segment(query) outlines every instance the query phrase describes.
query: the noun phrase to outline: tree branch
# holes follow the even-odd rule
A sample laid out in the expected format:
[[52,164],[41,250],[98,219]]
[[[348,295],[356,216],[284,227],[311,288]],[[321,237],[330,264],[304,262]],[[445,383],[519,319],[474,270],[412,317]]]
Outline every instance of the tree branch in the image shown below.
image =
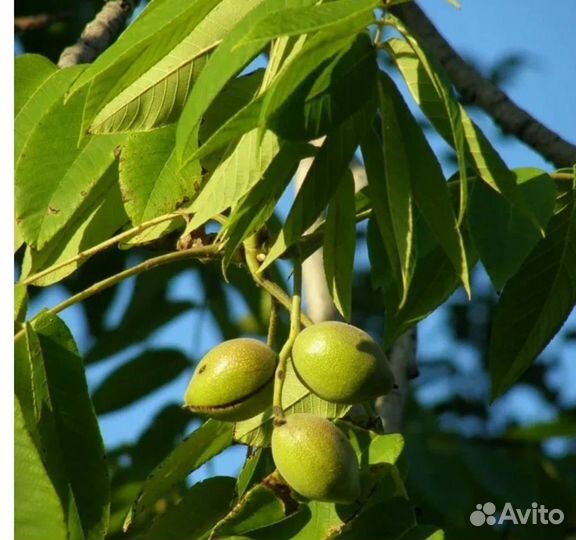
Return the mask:
[[576,161],[576,146],[565,140],[540,122],[513,102],[506,94],[467,63],[463,59],[442,36],[420,7],[413,2],[409,2],[391,8],[392,12],[397,15],[429,52],[443,67],[454,86],[466,101],[482,108],[500,127],[505,132],[515,136],[559,168],[572,166]]
[[117,39],[124,28],[127,20],[132,14],[139,0],[109,0],[91,22],[87,24],[78,41],[75,45],[68,47],[62,52],[58,64],[61,69],[79,64],[92,62],[96,58]]

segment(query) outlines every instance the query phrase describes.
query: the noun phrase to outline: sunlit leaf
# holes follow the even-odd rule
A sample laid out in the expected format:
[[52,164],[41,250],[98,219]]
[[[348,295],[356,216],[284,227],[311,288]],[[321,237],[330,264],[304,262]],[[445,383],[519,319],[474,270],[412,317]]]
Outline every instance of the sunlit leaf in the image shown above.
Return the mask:
[[45,540],[49,538],[53,540],[68,540],[69,536],[61,503],[45,469],[40,456],[26,428],[19,401],[15,397],[14,440],[14,527],[16,540]]
[[119,165],[120,181],[124,205],[132,223],[136,225],[175,210],[191,199],[195,192],[195,186],[201,183],[201,171],[198,162],[187,171],[188,175],[184,176],[179,170],[174,150],[175,130],[172,126],[147,133],[132,134],[128,136],[122,146]]
[[[28,244],[40,249],[57,233],[67,226],[77,211],[93,199],[106,172],[115,159],[114,150],[121,139],[117,136],[109,137],[93,137],[78,149],[77,145],[85,94],[78,94],[65,105],[63,101],[64,93],[71,82],[81,73],[83,68],[70,68],[48,77],[30,96],[15,119],[15,143],[16,148],[15,167],[16,176],[15,195],[16,217],[19,229]],[[40,170],[42,181],[38,181]]]
[[185,230],[192,231],[220,212],[237,203],[248,191],[252,187],[259,181],[272,161],[279,151],[279,140],[272,132],[267,132],[261,142],[256,129],[245,135],[240,141],[233,152],[215,171],[188,210],[195,214]]
[[[110,168],[101,180],[92,197],[83,204],[69,221],[66,227],[47,242],[41,250],[30,247],[26,250],[23,262],[21,279],[25,279],[50,267],[65,263],[79,254],[107,239],[129,221],[124,211],[119,190],[117,173],[114,168]],[[62,280],[77,270],[84,261],[80,259],[67,264],[52,272],[33,281],[34,286],[49,286]]]

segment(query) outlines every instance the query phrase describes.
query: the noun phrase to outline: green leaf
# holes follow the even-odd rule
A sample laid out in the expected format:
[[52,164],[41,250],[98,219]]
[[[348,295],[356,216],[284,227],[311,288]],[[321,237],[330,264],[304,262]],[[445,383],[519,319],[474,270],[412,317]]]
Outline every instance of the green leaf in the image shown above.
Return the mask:
[[198,163],[194,163],[194,167],[187,170],[188,175],[184,176],[178,169],[174,148],[175,136],[175,127],[169,127],[146,133],[131,134],[125,139],[120,156],[120,184],[126,211],[135,225],[173,211],[193,198],[196,186],[201,180],[201,171]]
[[28,298],[27,287],[23,285],[19,284],[15,284],[14,289],[14,321],[18,323],[23,323],[25,320],[28,307]]
[[150,394],[175,378],[190,367],[190,363],[184,354],[175,349],[159,349],[147,351],[125,362],[117,369],[108,375],[93,392],[92,399],[97,413],[102,414],[122,408]]
[[52,108],[59,106],[66,90],[82,70],[82,68],[76,68],[68,70],[60,70],[45,58],[39,55],[26,55],[16,56],[15,63],[15,148],[15,157],[16,161],[22,153],[24,147],[33,134],[33,129],[42,117],[48,114]]
[[554,437],[576,437],[576,425],[573,420],[568,415],[552,421],[533,424],[525,427],[515,427],[508,429],[503,438],[510,440],[536,443],[540,443]]
[[343,519],[339,514],[336,504],[324,502],[312,501],[307,505],[310,512],[310,518],[296,536],[290,537],[296,540],[313,540],[334,538],[334,535],[340,531],[345,524]]
[[[381,540],[400,540],[416,526],[414,512],[408,501],[402,497],[395,497],[369,505],[358,514],[344,529],[340,534],[330,537],[336,540],[352,540],[374,538]],[[383,487],[377,485],[375,489],[377,494]]]
[[[373,214],[369,219],[367,240],[371,266],[372,283],[375,288],[383,285],[382,277],[388,275],[389,280],[393,278],[401,285],[402,281],[400,254],[406,251],[396,243],[394,224],[388,192],[388,183],[385,175],[386,167],[384,159],[384,149],[380,138],[375,129],[370,128],[361,144],[361,149],[367,177],[367,186],[365,196],[367,195]],[[401,243],[409,240],[413,233],[405,221],[406,237],[400,236]],[[407,270],[406,276],[411,276],[411,269],[412,263],[408,261]],[[403,209],[399,207],[398,211],[402,213]],[[383,261],[389,262],[383,266]],[[398,194],[394,190],[394,195]],[[399,223],[397,227],[403,225]]]
[[82,132],[102,133],[149,130],[175,121],[186,100],[191,86],[204,65],[206,57],[218,44],[222,38],[242,14],[245,8],[251,8],[251,0],[239,7],[230,0],[198,0],[184,4],[176,1],[165,2],[160,6],[146,10],[120,37],[118,41],[95,61],[71,89],[72,94],[85,87],[89,87]]
[[[384,342],[388,347],[407,330],[426,317],[447,300],[460,284],[460,279],[452,263],[429,230],[420,213],[416,211],[415,229],[416,249],[417,256],[414,271],[405,303],[400,307],[402,292],[402,286],[395,268],[397,264],[388,254],[388,250],[373,216],[369,220],[367,234],[367,243],[373,288],[382,290],[385,308],[385,331]],[[470,235],[464,229],[463,234],[464,245],[469,268],[472,269],[478,258],[470,239]],[[455,182],[449,182],[450,193],[456,203],[458,189]],[[367,170],[370,175],[369,161],[366,161]]]
[[327,214],[324,232],[324,267],[328,288],[335,305],[345,320],[349,321],[351,316],[352,296],[352,284],[354,265],[354,259],[356,243],[356,229],[354,195],[354,179],[351,170],[347,168],[341,181],[328,206]]
[[[536,245],[541,237],[530,219],[522,212],[484,183],[478,182],[474,186],[471,199],[469,216],[470,232],[483,264],[497,290],[501,289],[509,278],[514,275],[524,260]],[[519,191],[524,194],[524,199],[530,206],[542,229],[545,230],[554,208],[556,191],[553,181],[545,172],[535,169],[516,169],[515,174]]]
[[17,119],[22,109],[34,96],[35,92],[42,92],[42,85],[46,83],[51,77],[56,76],[61,79],[64,88],[66,87],[69,73],[63,76],[61,71],[51,62],[44,56],[33,54],[24,54],[16,57],[14,67],[15,87],[17,90],[14,97],[14,114]]
[[181,115],[176,133],[178,159],[182,163],[189,161],[190,157],[197,147],[197,135],[202,118],[211,104],[229,80],[233,78],[259,54],[265,45],[260,43],[237,50],[233,50],[235,46],[258,21],[267,15],[285,7],[311,5],[315,0],[268,0],[264,2],[260,0],[259,4],[238,23],[228,34],[210,58],[195,83]]
[[378,435],[373,438],[368,449],[369,462],[370,464],[383,463],[395,464],[404,448],[404,438],[399,434],[386,434],[384,435]]
[[[89,397],[83,362],[79,354],[74,340],[65,324],[58,317],[45,313],[34,320],[34,328],[39,340],[42,358],[32,358],[32,368],[37,370],[38,361],[43,361],[55,431],[51,433],[40,433],[42,442],[46,447],[46,453],[53,452],[61,457],[59,468],[55,473],[62,476],[70,486],[86,538],[92,540],[103,538],[107,527],[109,515],[109,488],[108,471],[103,443],[92,404]],[[52,439],[54,447],[50,446],[48,438]]]
[[468,190],[466,144],[464,129],[464,120],[468,117],[454,95],[450,84],[434,63],[419,46],[418,42],[410,35],[404,27],[400,25],[400,29],[408,42],[395,38],[387,41],[387,45],[399,70],[404,78],[416,102],[444,138],[455,150],[461,179],[460,188],[460,205],[459,222],[463,219],[468,200]]
[[420,525],[411,529],[406,533],[402,536],[402,540],[444,540],[445,536],[443,531],[433,526],[427,525]]
[[[282,403],[286,414],[303,413],[315,414],[327,418],[337,418],[343,416],[349,409],[350,405],[341,405],[325,401],[314,394],[301,383],[295,374],[291,362],[287,367],[285,380],[282,395]],[[269,446],[273,425],[273,419],[272,406],[259,415],[252,418],[235,424],[234,431],[234,439],[239,442],[258,447]]]
[[265,477],[273,472],[275,468],[270,448],[255,448],[246,459],[244,466],[238,476],[236,489],[238,497],[242,497],[246,492],[264,479]]
[[181,500],[175,505],[169,507],[166,512],[159,515],[150,526],[145,537],[150,540],[155,540],[161,538],[165,540],[206,540],[215,524],[229,509],[231,502],[235,496],[234,492],[235,480],[229,477],[213,477],[195,485],[185,493]]
[[[237,140],[243,135],[258,126],[261,101],[256,97],[262,82],[265,70],[259,69],[247,75],[238,77],[230,81],[215,99],[207,111],[199,131],[199,138],[202,145],[187,159],[192,160],[203,160],[204,167],[211,171],[217,166],[227,145]],[[206,165],[206,156],[212,156],[210,162]],[[211,166],[213,160],[216,166]],[[213,153],[217,154],[214,159]]]
[[[77,211],[93,199],[106,172],[115,159],[114,150],[120,141],[119,137],[93,137],[78,149],[77,145],[85,94],[79,94],[64,105],[63,98],[65,90],[75,77],[81,72],[82,68],[62,70],[67,76],[51,76],[34,93],[20,111],[15,121],[16,153],[15,163],[16,177],[15,210],[19,228],[26,242],[39,250],[61,230],[67,226]],[[38,170],[42,171],[42,182],[38,182]]]
[[[247,0],[239,4],[236,0],[208,0],[201,5],[198,1],[189,17],[194,17],[198,22],[197,26],[179,43],[138,78],[107,102],[94,118],[90,127],[91,133],[101,133],[123,131],[147,130],[176,121],[185,103],[191,88],[205,64],[207,57],[221,42],[237,22],[262,0]],[[202,19],[198,19],[199,14],[204,9],[211,9]]]
[[355,36],[348,33],[343,38],[327,40],[323,34],[319,34],[306,43],[300,51],[280,72],[265,96],[262,113],[262,122],[282,137],[293,140],[311,140],[327,133],[360,109],[365,103],[374,97],[378,70],[375,51],[369,36],[363,32]]
[[232,212],[222,232],[222,238],[227,239],[223,262],[224,267],[228,266],[237,250],[243,241],[264,226],[273,213],[277,203],[289,184],[298,166],[300,160],[313,154],[312,148],[308,145],[287,142],[282,145],[278,153],[268,167],[262,177],[238,203]]
[[[208,56],[220,43],[237,22],[262,0],[249,0],[239,4],[234,0],[209,1],[204,3],[208,8],[215,6],[182,41],[128,86],[104,105],[92,122],[89,130],[93,133],[107,133],[121,131],[144,131],[176,121],[185,103],[191,88],[205,64]],[[196,9],[192,16],[197,19],[200,6],[196,5]]]
[[283,499],[286,495],[281,486],[276,484],[272,481],[258,484],[245,494],[234,507],[214,528],[212,534],[214,538],[227,537],[233,535],[242,535],[274,524],[282,521],[297,509],[296,503],[290,506],[285,503]]
[[572,185],[572,190],[567,192],[561,207],[549,222],[546,237],[542,239],[521,266],[517,273],[507,282],[495,311],[489,349],[489,368],[492,384],[492,399],[497,398],[513,384],[531,364],[557,332],[570,314],[576,302],[576,213],[576,191]]
[[14,439],[14,518],[15,540],[22,540],[65,540],[69,538],[63,510],[57,493],[48,476],[36,447],[26,427],[19,400],[15,396]]
[[232,442],[233,424],[221,422],[210,419],[192,433],[163,460],[147,478],[126,519],[124,526],[125,530],[129,527],[135,517],[145,510],[149,509],[153,504],[173,487],[183,482],[190,473],[227,448]]
[[258,43],[264,45],[273,39],[282,36],[292,36],[322,31],[326,39],[332,38],[347,32],[352,32],[357,28],[364,28],[375,22],[374,10],[382,5],[380,0],[338,0],[324,4],[311,6],[305,5],[301,7],[289,7],[285,9],[280,9],[263,18],[256,23],[236,46],[238,48],[250,44]]
[[[407,42],[396,39],[389,40],[387,44],[394,60],[416,102],[441,136],[456,150],[461,177],[467,178],[462,156],[463,149],[467,163],[471,165],[483,181],[516,205],[531,219],[533,224],[538,228],[538,223],[526,202],[517,190],[513,175],[497,152],[486,137],[447,88],[447,83],[442,75],[398,19],[392,18],[396,27],[400,30]],[[461,184],[461,197],[463,201],[466,194],[466,186]],[[465,205],[460,205],[460,218],[462,218]],[[462,149],[462,129],[464,136],[464,146]]]
[[370,102],[329,134],[319,150],[309,170],[286,220],[280,234],[271,248],[260,269],[263,270],[275,261],[285,250],[296,242],[300,237],[313,223],[328,203],[351,160],[357,147],[364,135],[374,113],[373,102]]
[[[413,117],[398,90],[391,79],[382,72],[380,79],[380,101],[383,119],[383,138],[386,162],[397,163],[406,159],[407,173],[410,183],[410,190],[413,201],[439,244],[444,250],[459,276],[469,297],[470,295],[469,272],[462,238],[454,214],[445,180],[440,166],[421,129]],[[391,203],[392,213],[396,211]]]
[[[116,170],[112,166],[105,174],[93,196],[83,204],[69,221],[66,227],[49,240],[40,251],[30,246],[26,251],[23,262],[21,279],[29,278],[34,274],[53,266],[64,263],[84,251],[106,240],[127,223],[128,219],[123,209]],[[49,286],[62,280],[74,272],[83,264],[86,260],[78,260],[63,266],[57,270],[37,279],[32,283],[36,286]]]
[[239,142],[234,151],[215,171],[190,207],[190,211],[194,212],[194,216],[187,226],[186,232],[192,231],[220,212],[237,203],[261,178],[279,151],[280,146],[278,138],[272,132],[267,132],[260,142],[257,130],[253,130],[245,135]]

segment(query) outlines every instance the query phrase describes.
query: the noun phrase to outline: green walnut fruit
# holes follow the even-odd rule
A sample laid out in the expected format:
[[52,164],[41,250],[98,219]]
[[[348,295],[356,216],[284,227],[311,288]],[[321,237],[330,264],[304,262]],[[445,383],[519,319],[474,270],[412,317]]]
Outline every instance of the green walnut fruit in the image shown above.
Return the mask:
[[394,384],[394,378],[387,357],[379,345],[364,331],[346,323],[334,321],[326,321],[306,328],[297,336],[292,351],[292,361],[297,375],[304,385],[321,398],[332,402],[350,404],[370,400],[390,392]]
[[289,486],[300,495],[313,500],[346,503],[353,503],[360,496],[360,475],[357,457],[350,443],[343,433],[331,422],[322,417],[310,414],[301,413],[287,416],[284,423],[274,428],[271,441],[273,459],[277,469]]
[[185,406],[192,411],[222,420],[236,422],[255,416],[271,404],[275,369],[278,359],[277,353],[262,342],[247,338],[239,338],[223,342],[207,353],[199,363],[185,393]]

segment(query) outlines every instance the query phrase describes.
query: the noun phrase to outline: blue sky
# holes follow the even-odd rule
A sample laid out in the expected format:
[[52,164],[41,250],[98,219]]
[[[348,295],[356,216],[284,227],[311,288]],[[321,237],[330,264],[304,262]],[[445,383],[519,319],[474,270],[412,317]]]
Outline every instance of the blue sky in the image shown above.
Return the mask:
[[[576,5],[573,0],[556,0],[549,2],[534,0],[462,0],[462,8],[458,10],[445,0],[425,0],[420,3],[433,21],[450,42],[464,57],[471,58],[482,68],[488,68],[504,56],[517,53],[527,60],[514,78],[504,89],[517,103],[565,138],[576,141],[576,108],[574,100],[576,84],[576,57],[573,46],[573,27]],[[167,402],[181,402],[190,373],[178,378],[175,382],[134,406],[102,418],[101,427],[106,442],[112,447],[137,437],[158,409]],[[139,347],[178,346],[196,360],[221,339],[211,318],[194,312],[183,315]],[[459,357],[462,364],[472,369],[477,361],[472,352],[446,337],[446,311],[440,310],[421,324],[420,349],[423,360],[441,352]],[[480,112],[473,115],[510,167],[529,166],[552,170],[551,166],[523,144],[511,138],[502,139],[492,121]],[[553,413],[525,388],[519,387],[495,405],[502,410],[504,418],[512,415],[524,422],[546,420]],[[576,401],[576,366],[568,359],[576,357],[576,346],[563,346],[558,341],[551,346],[561,356],[552,376],[565,391],[565,399],[570,402]],[[215,462],[214,466],[195,475],[198,479],[209,473],[234,474],[245,454],[244,448],[233,449]],[[74,306],[63,314],[83,350],[87,348],[85,329],[80,308]],[[128,356],[134,353],[136,349],[100,365],[89,368],[89,382],[92,388]],[[184,290],[194,297],[195,285],[195,278],[191,272],[182,276],[174,289],[174,295],[181,297]],[[129,282],[124,285],[111,319],[119,317],[131,286]],[[421,400],[431,402],[444,391],[441,381],[438,388],[429,388],[420,392]],[[55,290],[39,301],[33,310],[44,304],[53,305],[60,301],[59,292]],[[243,307],[236,301],[233,308],[240,313]],[[432,145],[441,150],[443,144],[435,140]]]

